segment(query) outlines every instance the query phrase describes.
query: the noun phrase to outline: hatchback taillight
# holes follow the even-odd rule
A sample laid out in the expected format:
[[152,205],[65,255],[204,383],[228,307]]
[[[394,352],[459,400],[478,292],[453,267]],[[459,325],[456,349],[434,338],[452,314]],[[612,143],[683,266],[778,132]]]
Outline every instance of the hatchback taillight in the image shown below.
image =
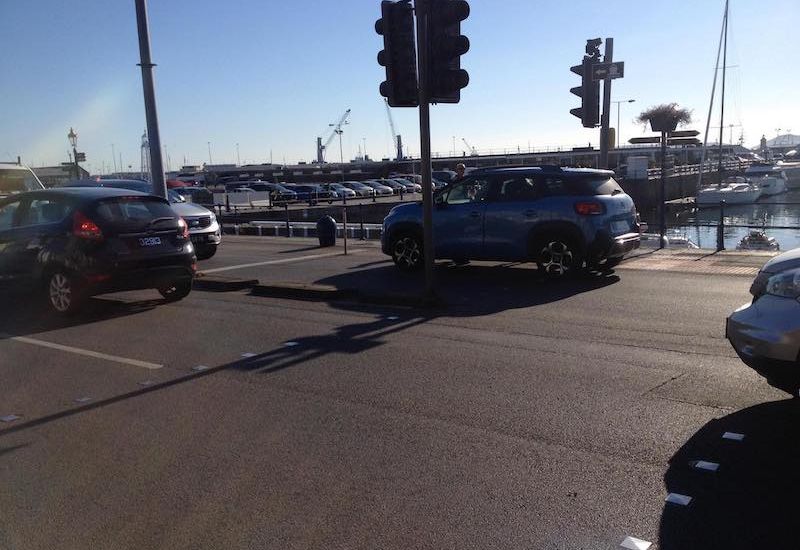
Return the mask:
[[188,225],[184,219],[183,218],[179,218],[179,234],[185,239],[190,239]]
[[99,241],[103,239],[103,233],[96,223],[87,217],[80,211],[76,211],[73,218],[73,235],[83,239]]
[[591,201],[584,201],[580,202],[575,202],[574,208],[577,214],[582,215],[600,215],[605,213],[605,209],[602,203]]

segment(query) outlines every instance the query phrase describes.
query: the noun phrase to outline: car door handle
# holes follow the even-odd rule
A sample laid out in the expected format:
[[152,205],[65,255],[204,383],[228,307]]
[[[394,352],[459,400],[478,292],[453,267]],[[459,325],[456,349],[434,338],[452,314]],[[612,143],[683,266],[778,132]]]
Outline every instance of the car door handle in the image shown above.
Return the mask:
[[537,214],[538,213],[534,210],[528,210],[524,211],[524,216],[529,217],[535,217]]
[[479,218],[481,214],[480,213],[479,211],[474,211],[470,213],[470,217],[475,218]]

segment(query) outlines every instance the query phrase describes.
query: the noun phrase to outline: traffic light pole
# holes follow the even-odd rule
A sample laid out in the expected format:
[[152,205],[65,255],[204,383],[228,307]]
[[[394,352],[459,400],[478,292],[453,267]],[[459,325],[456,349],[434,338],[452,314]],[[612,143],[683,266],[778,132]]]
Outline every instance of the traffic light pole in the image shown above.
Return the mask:
[[[611,86],[612,78],[608,76],[604,79],[603,94],[603,109],[601,118],[600,151],[599,168],[608,168],[609,142],[610,111],[611,101]],[[613,38],[606,38],[605,43],[604,64],[609,64],[613,62]]]
[[421,165],[420,170],[422,177],[423,207],[423,241],[425,284],[425,299],[432,300],[435,296],[434,271],[433,230],[432,222],[433,212],[432,171],[430,136],[430,87],[428,67],[429,59],[428,39],[429,11],[428,0],[415,0],[417,39],[420,134]]

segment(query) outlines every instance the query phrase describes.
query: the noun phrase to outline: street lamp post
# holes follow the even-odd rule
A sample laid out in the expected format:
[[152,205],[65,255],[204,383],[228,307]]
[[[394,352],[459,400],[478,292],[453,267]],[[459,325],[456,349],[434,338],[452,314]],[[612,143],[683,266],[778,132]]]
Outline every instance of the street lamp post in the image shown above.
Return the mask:
[[73,161],[75,173],[75,178],[80,180],[80,170],[78,162],[77,143],[77,134],[72,127],[71,127],[67,137],[71,146],[73,150]]
[[618,116],[617,118],[616,139],[616,148],[619,148],[620,138],[620,105],[623,103],[631,103],[635,102],[635,99],[625,99],[627,100],[611,101],[617,105]]

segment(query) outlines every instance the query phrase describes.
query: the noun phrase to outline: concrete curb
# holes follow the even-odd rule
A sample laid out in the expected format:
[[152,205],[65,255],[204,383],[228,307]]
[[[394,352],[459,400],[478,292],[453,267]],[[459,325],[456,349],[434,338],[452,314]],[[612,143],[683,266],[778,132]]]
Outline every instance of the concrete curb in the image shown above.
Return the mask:
[[252,288],[259,283],[258,279],[247,279],[219,276],[204,276],[201,272],[193,282],[193,289],[196,290],[218,292],[229,292],[243,290]]

